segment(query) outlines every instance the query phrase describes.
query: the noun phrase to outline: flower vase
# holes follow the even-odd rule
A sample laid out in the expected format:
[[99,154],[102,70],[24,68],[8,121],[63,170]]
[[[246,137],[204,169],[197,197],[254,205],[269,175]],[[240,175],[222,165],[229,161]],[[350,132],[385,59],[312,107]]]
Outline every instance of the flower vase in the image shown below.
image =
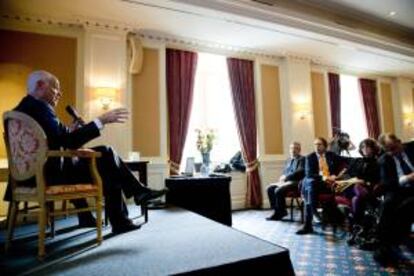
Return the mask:
[[208,176],[210,172],[210,167],[209,169],[210,161],[210,153],[208,152],[204,153],[202,153],[202,165],[200,169],[200,172],[202,176]]

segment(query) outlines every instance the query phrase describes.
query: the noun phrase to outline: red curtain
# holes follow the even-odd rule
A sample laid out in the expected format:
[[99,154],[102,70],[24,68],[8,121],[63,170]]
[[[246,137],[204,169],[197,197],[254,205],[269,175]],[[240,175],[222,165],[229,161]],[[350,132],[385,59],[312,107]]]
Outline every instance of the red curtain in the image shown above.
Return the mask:
[[341,99],[340,101],[341,95],[340,84],[339,75],[334,73],[328,73],[329,88],[330,100],[331,114],[331,118],[332,134],[334,135],[341,127]]
[[197,53],[173,49],[166,49],[166,63],[167,87],[169,126],[169,152],[170,174],[179,174],[179,169],[186,138],[192,104],[195,73],[197,61]]
[[380,130],[378,114],[377,103],[377,98],[376,93],[377,95],[376,81],[368,79],[359,79],[361,90],[365,114],[368,132],[369,137],[377,139],[380,134]]
[[259,171],[259,163],[257,159],[257,136],[255,110],[254,76],[253,67],[253,62],[251,61],[232,58],[228,58],[227,61],[231,86],[233,103],[241,146],[241,150],[246,163],[247,171],[247,203],[249,207],[260,207],[262,203],[262,198]]

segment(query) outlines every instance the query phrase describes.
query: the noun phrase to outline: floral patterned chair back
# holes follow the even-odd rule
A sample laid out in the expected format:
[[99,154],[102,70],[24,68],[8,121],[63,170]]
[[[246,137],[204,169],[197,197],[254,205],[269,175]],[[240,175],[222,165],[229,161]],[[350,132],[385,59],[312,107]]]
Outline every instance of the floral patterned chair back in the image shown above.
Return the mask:
[[35,175],[37,171],[42,170],[47,158],[47,139],[43,130],[37,122],[29,116],[23,113],[15,111],[11,111],[3,113],[3,120],[5,133],[4,134],[5,141],[10,171],[11,175],[14,180],[20,181],[28,179]]

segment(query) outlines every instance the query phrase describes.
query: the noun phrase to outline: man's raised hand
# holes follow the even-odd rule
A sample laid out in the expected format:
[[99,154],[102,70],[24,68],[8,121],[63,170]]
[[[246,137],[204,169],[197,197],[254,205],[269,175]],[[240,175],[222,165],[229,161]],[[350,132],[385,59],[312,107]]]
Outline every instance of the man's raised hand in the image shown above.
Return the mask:
[[125,108],[116,108],[105,113],[98,117],[98,118],[102,123],[103,124],[119,123],[123,123],[128,119],[129,113],[127,109]]

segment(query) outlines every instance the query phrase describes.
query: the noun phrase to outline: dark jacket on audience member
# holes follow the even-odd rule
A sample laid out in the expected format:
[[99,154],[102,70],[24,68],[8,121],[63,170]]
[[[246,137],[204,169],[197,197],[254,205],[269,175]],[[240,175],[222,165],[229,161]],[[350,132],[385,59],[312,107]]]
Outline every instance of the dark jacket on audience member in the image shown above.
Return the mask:
[[[394,160],[393,156],[385,153],[381,156],[379,160],[380,168],[381,183],[383,184],[383,188],[385,193],[394,193],[400,191],[401,187],[399,183],[399,178],[397,170],[397,165]],[[410,142],[403,145],[405,154],[406,154],[410,162],[414,165],[414,142]],[[414,190],[414,185],[411,185],[411,189]]]
[[304,175],[304,173],[305,157],[304,157],[300,155],[296,158],[288,158],[285,163],[285,166],[282,174],[286,176],[285,181],[299,182],[299,181],[303,179]]
[[[306,157],[305,168],[305,177],[317,180],[322,180],[321,175],[318,173],[320,172],[319,165],[319,160],[316,152],[313,152]],[[342,158],[333,152],[327,151],[325,154],[326,161],[329,169],[330,175],[337,175],[340,171],[342,169],[343,163],[344,162]]]
[[374,184],[378,184],[380,181],[380,168],[376,157],[364,157],[360,158],[347,158],[348,169],[346,174],[350,177],[357,177],[367,183]]

